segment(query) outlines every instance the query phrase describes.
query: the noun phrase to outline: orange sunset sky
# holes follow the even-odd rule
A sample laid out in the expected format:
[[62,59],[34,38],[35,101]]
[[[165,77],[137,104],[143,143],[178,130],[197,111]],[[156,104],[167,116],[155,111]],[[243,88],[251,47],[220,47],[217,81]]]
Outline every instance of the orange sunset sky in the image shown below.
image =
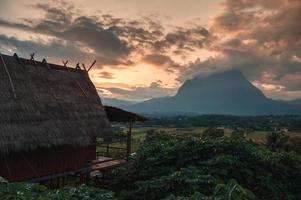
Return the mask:
[[88,65],[97,59],[97,64],[89,73],[99,92],[102,97],[139,101],[162,96],[174,95],[181,84],[188,79],[230,69],[240,69],[248,79],[268,96],[274,99],[292,99],[301,98],[301,1],[297,0],[159,0],[74,0],[67,1],[57,0],[50,1],[34,0],[30,1],[14,0],[0,0],[0,53],[11,54],[15,52],[20,56],[28,57],[31,52],[36,52],[36,59],[47,58],[48,62],[61,64],[61,60],[69,60],[69,67],[74,66],[78,62],[82,62]]

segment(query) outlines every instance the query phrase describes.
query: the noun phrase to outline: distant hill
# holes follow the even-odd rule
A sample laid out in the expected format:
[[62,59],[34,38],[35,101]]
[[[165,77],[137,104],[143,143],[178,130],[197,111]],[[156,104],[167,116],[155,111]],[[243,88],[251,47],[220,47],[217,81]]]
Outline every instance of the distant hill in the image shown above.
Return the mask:
[[125,100],[123,100],[112,98],[102,98],[102,102],[104,105],[118,107],[128,106],[137,103],[135,102]]
[[293,104],[301,105],[301,99],[297,99],[295,100],[287,101],[288,103]]
[[277,101],[267,98],[260,90],[250,83],[240,71],[233,70],[216,74],[203,78],[196,78],[186,81],[179,89],[177,94],[172,97],[165,97],[153,99],[136,104],[123,106],[123,108],[134,112],[151,114],[152,113],[187,113],[210,114],[220,114],[243,115],[257,115],[280,114],[301,114],[301,105],[298,104],[288,103]]

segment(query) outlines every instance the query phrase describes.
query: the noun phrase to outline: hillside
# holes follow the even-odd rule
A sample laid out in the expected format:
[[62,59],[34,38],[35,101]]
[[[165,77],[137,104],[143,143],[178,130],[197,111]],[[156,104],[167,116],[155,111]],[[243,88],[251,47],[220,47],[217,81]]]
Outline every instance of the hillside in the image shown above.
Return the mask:
[[102,98],[102,101],[103,105],[110,106],[119,107],[131,105],[135,103],[135,102],[128,101],[126,100],[122,100],[114,98]]
[[203,78],[196,77],[195,79],[188,80],[179,88],[178,92],[175,96],[159,98],[150,100],[136,104],[122,107],[128,110],[141,113],[186,113],[209,114],[220,114],[243,115],[257,115],[280,114],[294,114],[301,113],[301,106],[297,104],[291,104],[273,100],[266,97],[260,90],[250,83],[240,71],[233,70],[216,74]]

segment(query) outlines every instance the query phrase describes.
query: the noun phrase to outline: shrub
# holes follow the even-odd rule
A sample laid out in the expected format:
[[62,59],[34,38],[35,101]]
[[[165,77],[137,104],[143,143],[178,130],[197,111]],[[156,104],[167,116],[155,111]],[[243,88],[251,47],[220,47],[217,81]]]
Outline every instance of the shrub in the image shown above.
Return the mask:
[[[251,199],[253,193],[257,199],[301,199],[301,158],[297,154],[284,152],[274,152],[261,148],[250,142],[242,138],[240,139],[228,137],[208,138],[202,138],[187,136],[180,136],[158,133],[148,134],[144,143],[126,167],[120,169],[117,173],[117,179],[113,186],[114,191],[119,193],[120,199],[127,199],[136,200],[140,199],[151,200],[169,198],[184,198],[199,199],[193,196],[215,197],[222,194],[226,195],[228,190],[224,188],[233,179],[237,181],[237,189],[241,191],[235,199]],[[219,188],[220,193],[215,192],[218,185],[223,187]],[[243,196],[244,191],[250,195]]]

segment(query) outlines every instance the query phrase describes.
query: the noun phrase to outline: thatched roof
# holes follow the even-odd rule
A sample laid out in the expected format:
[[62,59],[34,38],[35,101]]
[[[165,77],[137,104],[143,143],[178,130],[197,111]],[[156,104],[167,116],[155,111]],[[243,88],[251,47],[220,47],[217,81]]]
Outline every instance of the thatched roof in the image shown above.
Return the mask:
[[105,106],[105,110],[110,121],[113,122],[133,122],[138,121],[143,122],[147,121],[147,118],[144,117],[135,113],[130,112],[123,110],[122,109],[110,106]]
[[0,58],[0,153],[8,153],[12,151],[26,151],[32,149],[64,145],[77,146],[84,146],[92,144],[95,140],[95,136],[100,136],[107,140],[110,138],[111,128],[100,99],[95,88],[86,71],[50,64],[23,59],[19,59],[14,56],[7,56],[2,54],[5,65]]

